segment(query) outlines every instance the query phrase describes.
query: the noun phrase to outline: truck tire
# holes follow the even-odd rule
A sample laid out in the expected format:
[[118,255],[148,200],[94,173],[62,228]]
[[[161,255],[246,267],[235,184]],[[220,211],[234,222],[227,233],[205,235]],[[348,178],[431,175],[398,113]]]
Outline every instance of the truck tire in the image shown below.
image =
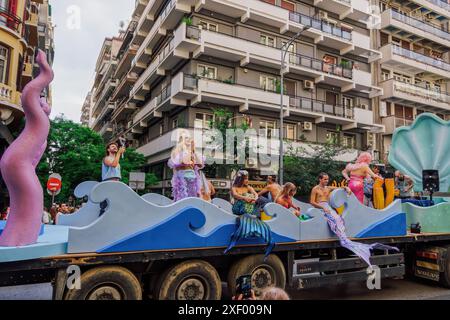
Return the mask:
[[82,274],[80,279],[81,283],[81,287],[80,290],[73,289],[66,292],[64,300],[142,300],[142,290],[140,282],[132,272],[125,268],[116,266],[106,266],[91,269]]
[[444,268],[444,272],[441,272],[439,278],[439,283],[443,286],[447,288],[450,288],[450,246],[446,248],[447,250],[445,264]]
[[264,288],[273,286],[284,289],[286,282],[286,272],[283,263],[277,255],[269,255],[266,261],[264,261],[264,255],[254,255],[248,256],[239,260],[233,264],[228,274],[228,284],[229,292],[233,297],[236,293],[236,281],[240,276],[250,274],[252,275],[252,287],[258,297]]
[[205,261],[199,260],[189,260],[178,264],[167,270],[160,279],[153,296],[158,300],[220,300],[222,292],[221,280],[216,270],[212,265]]

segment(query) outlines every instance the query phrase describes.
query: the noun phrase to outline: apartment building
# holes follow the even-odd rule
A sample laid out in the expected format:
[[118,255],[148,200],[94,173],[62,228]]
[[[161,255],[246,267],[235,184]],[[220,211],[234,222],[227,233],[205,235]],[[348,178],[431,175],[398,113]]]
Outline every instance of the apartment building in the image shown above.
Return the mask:
[[450,76],[450,62],[449,58],[450,42],[450,33],[448,24],[450,17],[450,5],[447,1],[437,0],[423,0],[389,1],[379,0],[378,4],[381,12],[381,25],[375,40],[383,57],[377,62],[378,68],[379,85],[383,90],[383,94],[380,98],[380,119],[386,128],[383,139],[385,157],[388,153],[394,130],[401,126],[411,124],[417,115],[424,112],[432,112],[444,119],[450,120],[450,97],[448,93]]
[[[10,131],[15,128],[23,117],[23,111],[20,100],[21,92],[24,86],[33,79],[34,71],[34,62],[35,48],[40,47],[48,47],[47,52],[53,52],[53,34],[47,34],[43,37],[40,36],[40,30],[41,26],[52,26],[51,21],[51,10],[47,0],[0,0],[0,146],[2,150],[7,144],[12,142],[13,138]],[[41,16],[47,16],[46,20],[41,22]],[[53,60],[53,53],[49,57]]]
[[[374,44],[370,23],[373,17],[369,0],[319,0],[296,1],[274,0],[139,0],[136,5],[129,27],[120,37],[123,41],[115,59],[117,66],[109,87],[112,93],[101,105],[94,105],[92,114],[95,118],[94,130],[99,130],[101,122],[110,129],[100,131],[107,140],[125,136],[147,158],[149,171],[156,173],[163,180],[168,180],[171,174],[166,165],[172,146],[174,133],[181,128],[207,128],[216,108],[225,108],[234,114],[234,121],[238,124],[249,119],[252,129],[264,129],[268,137],[279,129],[281,48],[301,30],[301,35],[289,48],[285,63],[284,132],[286,139],[295,146],[332,141],[343,144],[351,149],[341,160],[352,160],[359,150],[371,150],[377,157],[382,149],[381,133],[385,127],[376,122],[379,111],[374,102],[384,95],[383,88],[377,86],[377,67],[382,58],[381,53]],[[229,172],[209,173],[218,178],[229,178]],[[249,163],[247,168],[257,172],[260,167],[257,163]]]

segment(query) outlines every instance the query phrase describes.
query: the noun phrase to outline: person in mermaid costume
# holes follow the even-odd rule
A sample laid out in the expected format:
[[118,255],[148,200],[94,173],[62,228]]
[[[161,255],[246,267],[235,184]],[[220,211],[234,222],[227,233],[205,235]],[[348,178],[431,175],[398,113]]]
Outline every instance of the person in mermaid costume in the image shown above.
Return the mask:
[[364,179],[369,176],[374,179],[383,179],[377,175],[371,170],[369,166],[372,161],[372,155],[367,152],[362,152],[359,156],[355,164],[348,164],[342,172],[343,177],[347,180],[348,186],[355,195],[362,205],[364,202]]
[[182,130],[179,136],[177,144],[171,153],[171,157],[168,162],[169,167],[173,169],[172,186],[172,193],[175,202],[189,197],[201,197],[201,190],[202,186],[199,172],[204,166],[204,162],[202,157],[196,153],[194,141],[186,130]]
[[239,240],[257,238],[263,239],[268,245],[266,252],[266,258],[270,253],[274,246],[271,231],[268,225],[259,219],[261,207],[257,205],[258,195],[252,187],[248,185],[248,172],[244,170],[240,170],[236,175],[231,192],[231,194],[235,201],[232,210],[233,214],[238,216],[236,220],[237,224],[237,228],[231,238],[230,244],[225,251],[225,254],[236,245]]
[[[336,189],[336,188],[328,186],[329,180],[329,176],[325,173],[321,173],[319,176],[319,185],[314,188],[311,194],[311,204],[315,207],[322,210],[329,226],[332,232],[339,238],[341,246],[353,252],[370,266],[372,266],[371,261],[370,263],[371,250],[377,249],[386,250],[391,250],[400,251],[396,248],[378,243],[370,244],[371,245],[356,242],[349,239],[345,232],[345,221],[329,204],[329,198],[332,191]],[[351,195],[351,189],[346,188],[347,192]]]

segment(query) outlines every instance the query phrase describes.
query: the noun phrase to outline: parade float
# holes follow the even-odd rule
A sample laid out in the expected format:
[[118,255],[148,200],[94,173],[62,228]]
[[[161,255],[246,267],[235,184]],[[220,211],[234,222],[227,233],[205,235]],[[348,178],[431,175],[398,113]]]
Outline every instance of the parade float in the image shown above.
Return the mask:
[[[410,201],[406,200],[402,205],[402,211],[406,213],[408,226],[419,224],[423,233],[450,233],[450,205],[448,201],[450,182],[450,122],[444,120],[433,114],[425,113],[418,116],[411,126],[399,128],[395,131],[389,155],[389,162],[394,167],[410,177],[414,182],[414,191],[427,194],[431,199],[422,198],[422,200]],[[425,172],[434,172],[434,181],[429,182],[437,184],[432,190],[424,190],[424,176]]]

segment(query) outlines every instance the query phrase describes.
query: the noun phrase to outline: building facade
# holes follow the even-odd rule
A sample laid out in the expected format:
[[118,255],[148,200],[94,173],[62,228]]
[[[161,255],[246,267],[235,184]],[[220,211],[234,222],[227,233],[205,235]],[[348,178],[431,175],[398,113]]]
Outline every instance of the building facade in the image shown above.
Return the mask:
[[381,24],[374,41],[384,57],[377,62],[378,68],[379,85],[384,91],[379,101],[380,109],[379,116],[386,129],[383,135],[383,141],[385,156],[388,154],[394,130],[401,126],[411,124],[417,115],[424,112],[432,112],[446,120],[450,120],[450,97],[448,93],[450,76],[450,33],[448,24],[450,17],[450,5],[447,1],[433,0],[383,1],[379,0],[378,4],[381,14]]
[[[24,1],[14,0],[0,0],[0,145],[4,147],[13,140],[11,133],[12,129],[16,128],[23,116],[20,98],[23,87],[32,80],[35,71],[34,64],[35,48],[44,48],[49,54],[50,61],[53,61],[53,39],[51,17],[51,10],[48,0],[28,0]],[[52,31],[42,36],[40,31],[43,27]]]
[[[288,49],[285,62],[284,134],[289,144],[298,145],[332,142],[339,143],[351,149],[340,160],[352,160],[360,150],[370,150],[378,161],[385,161],[394,129],[413,120],[416,115],[425,111],[434,112],[446,119],[448,111],[447,95],[449,32],[450,4],[437,0],[384,1],[378,0],[176,0],[137,0],[128,29],[120,33],[117,50],[111,50],[113,65],[110,71],[102,71],[97,65],[97,73],[103,80],[104,86],[93,87],[94,100],[90,112],[92,127],[110,141],[124,135],[147,159],[147,169],[166,182],[171,176],[166,163],[174,144],[173,137],[180,128],[197,129],[207,128],[217,108],[224,108],[233,113],[236,124],[250,120],[252,129],[264,129],[268,137],[279,129],[281,50],[291,38],[302,32]],[[229,178],[229,172],[215,172],[211,178]],[[246,164],[257,171],[259,165]]]

